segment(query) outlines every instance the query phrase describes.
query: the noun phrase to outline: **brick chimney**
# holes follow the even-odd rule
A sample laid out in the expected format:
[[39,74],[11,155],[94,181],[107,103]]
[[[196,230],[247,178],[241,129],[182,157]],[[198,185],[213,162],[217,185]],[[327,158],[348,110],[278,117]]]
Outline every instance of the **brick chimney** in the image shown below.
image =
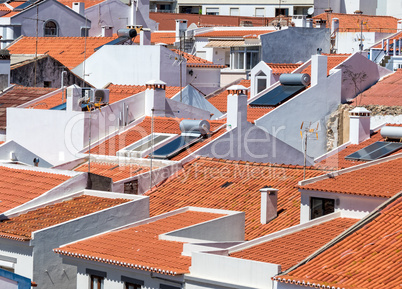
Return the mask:
[[247,121],[247,88],[241,85],[234,85],[227,88],[228,93],[227,102],[227,131],[242,125],[240,124]]
[[265,187],[261,189],[260,188],[261,196],[261,219],[260,219],[262,224],[266,224],[272,220],[277,217],[277,207],[278,189],[275,189],[271,187]]
[[164,116],[165,114],[164,110],[165,110],[166,87],[166,83],[160,80],[152,80],[146,83],[145,100],[145,115],[150,116],[152,115],[152,109],[154,109],[154,116]]
[[312,87],[321,82],[325,79],[327,78],[327,56],[318,54],[312,56],[311,61],[311,85]]
[[371,112],[363,107],[357,107],[349,112],[350,122],[349,133],[349,141],[353,144],[358,144],[370,138],[370,118]]

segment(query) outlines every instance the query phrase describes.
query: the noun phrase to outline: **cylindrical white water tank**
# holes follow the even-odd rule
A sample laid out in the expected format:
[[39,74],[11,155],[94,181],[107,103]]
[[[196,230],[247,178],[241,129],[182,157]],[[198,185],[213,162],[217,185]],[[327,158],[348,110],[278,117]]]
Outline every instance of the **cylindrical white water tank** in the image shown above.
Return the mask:
[[390,126],[386,126],[382,127],[380,132],[382,137],[390,139],[395,139],[399,140],[402,139],[402,127]]
[[306,74],[307,73],[301,74],[302,73],[296,74],[281,74],[279,78],[280,83],[284,85],[301,85],[308,86],[310,83],[310,75]]

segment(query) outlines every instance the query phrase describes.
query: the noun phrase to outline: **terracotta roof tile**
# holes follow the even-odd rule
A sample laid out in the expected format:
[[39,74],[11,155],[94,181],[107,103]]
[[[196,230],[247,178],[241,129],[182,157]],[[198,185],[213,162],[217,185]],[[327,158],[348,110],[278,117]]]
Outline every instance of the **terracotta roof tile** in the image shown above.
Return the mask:
[[0,224],[0,238],[15,239],[21,241],[27,241],[31,239],[31,233],[38,230],[58,224],[92,213],[130,201],[127,199],[114,199],[83,195],[70,200],[40,208],[18,216],[3,220]]
[[290,73],[302,65],[301,63],[265,63],[272,69],[272,73],[275,74],[279,75],[285,73]]
[[349,172],[299,187],[303,189],[320,191],[368,196],[377,197],[383,197],[387,198],[391,197],[400,191],[402,186],[402,156],[397,159],[385,161],[379,164],[369,166]]
[[402,69],[398,69],[397,71],[390,75],[388,75],[352,100],[352,104],[357,105],[373,105],[396,106],[402,106]]
[[[158,239],[159,235],[176,230],[208,221],[224,216],[220,214],[190,211],[178,214],[145,224],[104,234],[71,244],[54,250],[56,253],[73,257],[120,266],[154,272],[156,272],[167,275],[176,275],[188,273],[191,262],[191,257],[181,255],[183,248],[183,242],[168,241]],[[81,254],[80,258],[76,254]]]
[[[159,31],[155,31],[151,33],[151,44],[155,44],[162,43],[169,45],[173,45],[174,44],[176,40],[176,36],[175,32]],[[134,43],[140,43],[140,37],[136,37],[134,40]]]
[[261,117],[268,113],[274,109],[274,107],[254,107],[248,106],[247,113],[247,119],[249,122],[254,123],[255,121],[256,120]]
[[[393,40],[399,40],[402,36],[402,32],[400,32],[395,34],[394,34],[389,37],[384,38],[383,40],[384,40],[388,39],[390,45],[393,44]],[[373,48],[381,48],[382,46],[381,42],[380,44],[378,44],[372,47]],[[393,47],[390,47],[390,51],[393,51]]]
[[259,35],[269,33],[274,31],[276,30],[269,29],[265,30],[217,30],[200,34],[195,35],[195,37],[201,37],[220,38],[258,38]]
[[[119,165],[118,163],[113,163],[97,162],[91,161],[90,166],[91,173],[111,178],[115,182],[144,173],[149,171],[149,167],[136,164]],[[84,172],[88,172],[88,163],[85,163],[74,169],[76,171]],[[158,169],[155,166],[154,169]]]
[[13,88],[3,93],[0,97],[0,129],[6,129],[6,111],[8,107],[16,107],[23,104],[56,90],[56,88],[27,87],[19,86],[14,86]]
[[15,8],[25,3],[24,1],[12,1],[8,3],[11,7]]
[[[329,75],[330,70],[334,68],[340,64],[348,58],[349,58],[350,55],[348,54],[343,54],[341,55],[327,55],[327,75]],[[310,65],[304,69],[301,73],[306,73],[310,75],[311,75],[311,65]]]
[[56,173],[50,173],[31,170],[22,170],[0,166],[0,175],[2,176],[0,179],[0,193],[1,191],[0,213],[2,213],[25,203],[35,198],[61,184],[71,178],[68,176]]
[[308,262],[300,266],[286,275],[275,277],[286,282],[297,283],[297,282],[304,283],[315,283],[315,288],[325,285],[325,288],[362,288],[372,289],[377,288],[398,288],[401,284],[401,277],[402,265],[401,258],[402,236],[401,230],[402,220],[402,198],[400,197],[379,212],[377,217],[367,223],[362,227],[329,248]]
[[103,2],[107,0],[82,0],[78,1],[74,0],[59,0],[57,1],[69,7],[70,8],[72,8],[73,3],[76,2],[80,2],[85,4],[85,9],[86,9],[93,6]]
[[364,32],[372,32],[393,33],[397,32],[397,23],[398,19],[394,17],[390,16],[379,16],[367,15],[351,14],[329,13],[323,13],[313,17],[314,20],[322,19],[327,21],[327,28],[332,22],[333,18],[339,18],[339,32],[361,32],[361,21],[365,22],[362,27]]
[[[227,90],[225,90],[220,93],[211,97],[208,98],[208,101],[213,105],[220,111],[225,113],[226,111],[227,113],[227,96],[228,94]],[[238,85],[242,85],[247,88],[251,87],[250,86],[250,80],[248,80],[242,79]],[[249,91],[248,93],[248,99],[250,96]]]
[[[378,141],[382,141],[386,140],[381,136],[380,129],[371,135],[370,138],[356,145],[352,144],[348,145],[347,147],[335,154],[323,160],[314,166],[321,169],[338,170],[354,166],[360,164],[366,163],[365,161],[355,160],[349,160],[345,159],[345,157],[359,150],[364,148],[373,143]],[[401,152],[398,150],[390,155],[396,154]],[[402,126],[402,125],[391,125],[394,126]]]
[[[122,133],[111,138],[91,149],[91,153],[101,155],[111,155],[115,156],[116,152],[133,143],[140,140],[146,136],[151,134],[151,117],[146,117],[140,124]],[[154,117],[154,133],[182,134],[179,125],[182,119],[162,117]],[[222,134],[226,130],[222,129],[218,132],[213,134],[211,137],[191,146],[191,147],[175,156],[172,160],[179,160]],[[210,121],[211,131],[213,132],[226,123],[222,121]]]
[[159,30],[166,30],[175,31],[175,19],[184,19],[188,20],[188,26],[193,23],[200,27],[232,26],[239,26],[246,21],[250,23],[254,26],[266,26],[276,18],[260,17],[255,17],[233,16],[211,15],[190,14],[164,13],[151,12],[149,16],[151,19],[159,23]]
[[[150,214],[153,216],[186,206],[196,206],[209,208],[242,211],[246,213],[246,223],[245,232],[247,241],[300,223],[300,194],[295,186],[303,177],[303,168],[259,163],[241,162],[207,158],[201,158],[185,165],[183,169],[146,195],[150,197]],[[261,225],[260,220],[260,202],[261,194],[259,190],[267,185],[279,189],[278,200],[278,217],[267,224]],[[306,179],[323,174],[318,170],[307,168],[306,173]],[[228,182],[232,183],[228,186],[221,186]]]
[[231,254],[229,255],[232,257],[270,263],[281,265],[281,270],[284,271],[300,262],[350,227],[358,220],[356,219],[342,218],[338,218],[333,220],[275,239]]
[[[38,37],[38,47],[37,54],[48,54],[60,62],[68,68],[72,69],[84,61],[84,57],[88,58],[94,53],[96,48],[109,42],[115,39],[115,37],[88,37],[85,39],[85,37]],[[7,48],[11,54],[35,54],[36,42],[36,37],[28,37],[24,36],[10,45]],[[86,40],[86,55],[85,52],[85,42]]]
[[0,6],[0,11],[11,11],[11,9],[3,3],[1,3]]
[[[213,68],[223,68],[227,67],[225,65],[221,65],[215,64],[202,58],[198,57],[182,51],[182,57],[184,57],[187,61],[186,66],[189,67],[194,67]],[[173,52],[180,55],[180,50],[176,49],[172,49]]]
[[11,17],[20,13],[22,11],[11,11],[6,14],[0,17],[4,18],[8,18]]

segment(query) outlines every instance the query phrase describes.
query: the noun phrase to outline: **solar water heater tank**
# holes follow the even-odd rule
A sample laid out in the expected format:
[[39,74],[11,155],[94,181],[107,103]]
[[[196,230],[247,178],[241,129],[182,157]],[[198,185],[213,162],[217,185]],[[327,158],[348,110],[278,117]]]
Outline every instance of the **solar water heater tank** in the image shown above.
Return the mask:
[[300,73],[298,74],[281,74],[279,78],[279,80],[282,85],[295,86],[299,86],[303,85],[304,86],[308,86],[310,83],[310,78],[309,74],[303,73],[305,74]]
[[383,128],[382,126],[380,133],[382,137],[389,139],[401,140],[402,138],[402,127],[388,126],[384,126]]
[[182,133],[195,133],[203,135],[210,133],[210,125],[208,121],[204,120],[182,120],[180,123],[180,129]]

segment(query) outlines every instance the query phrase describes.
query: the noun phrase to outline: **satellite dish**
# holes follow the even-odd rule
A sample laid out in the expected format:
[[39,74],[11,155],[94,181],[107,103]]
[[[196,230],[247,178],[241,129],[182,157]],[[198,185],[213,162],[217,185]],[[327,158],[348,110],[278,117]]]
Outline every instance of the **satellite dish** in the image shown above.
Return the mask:
[[314,14],[314,7],[310,7],[307,11],[307,14],[310,15]]

